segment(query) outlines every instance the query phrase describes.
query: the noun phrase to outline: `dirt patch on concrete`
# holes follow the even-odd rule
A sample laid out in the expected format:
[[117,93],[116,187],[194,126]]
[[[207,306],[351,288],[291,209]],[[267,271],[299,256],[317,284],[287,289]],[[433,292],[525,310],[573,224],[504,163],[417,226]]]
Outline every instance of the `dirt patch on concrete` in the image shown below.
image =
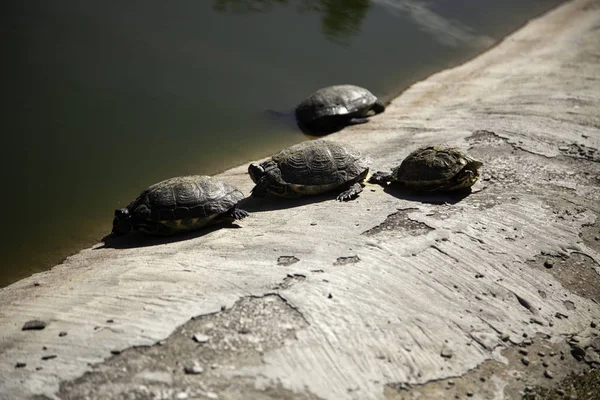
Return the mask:
[[303,317],[280,296],[272,294],[261,297],[247,297],[240,300],[230,309],[213,314],[196,317],[178,328],[169,338],[150,347],[132,348],[112,357],[78,379],[62,383],[58,395],[62,399],[85,399],[89,398],[124,399],[142,399],[157,398],[180,399],[318,399],[309,393],[295,393],[282,388],[279,384],[262,383],[262,388],[255,376],[245,376],[240,371],[244,366],[261,364],[263,353],[284,345],[285,341],[295,340],[297,330],[305,328],[307,324]]
[[[468,398],[485,399],[498,399],[503,397],[509,399],[518,399],[535,392],[551,392],[569,384],[567,380],[563,385],[561,381],[569,378],[570,374],[584,374],[590,372],[590,366],[586,363],[579,360],[571,354],[571,346],[565,341],[553,343],[545,337],[537,337],[532,339],[525,338],[519,346],[511,346],[502,352],[503,362],[493,360],[487,361],[463,376],[431,382],[423,385],[413,386],[400,383],[388,384],[385,388],[384,392],[386,400],[441,399],[464,399]],[[508,344],[511,339],[505,338]]]
[[382,235],[390,235],[402,237],[411,236],[417,236],[426,234],[434,229],[421,222],[410,219],[408,215],[410,212],[419,211],[415,208],[408,208],[406,209],[402,209],[395,213],[391,214],[380,224],[364,232],[363,235],[369,236]]
[[[546,273],[550,274],[555,278],[568,290],[580,296],[600,302],[600,277],[596,271],[597,263],[590,257],[581,253],[573,253],[568,257],[560,257],[548,255],[541,255],[526,264],[530,266]],[[569,300],[565,300],[567,309],[575,306],[569,306]]]

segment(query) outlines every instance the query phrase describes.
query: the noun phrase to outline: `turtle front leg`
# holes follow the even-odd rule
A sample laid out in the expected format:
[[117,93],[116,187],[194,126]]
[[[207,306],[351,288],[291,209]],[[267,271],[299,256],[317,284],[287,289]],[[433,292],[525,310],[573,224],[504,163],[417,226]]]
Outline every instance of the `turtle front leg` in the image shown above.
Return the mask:
[[363,192],[363,188],[360,183],[356,182],[345,191],[341,193],[337,196],[337,200],[340,201],[348,201],[353,199],[357,197],[359,193]]
[[233,223],[237,220],[240,220],[250,215],[248,212],[235,206],[234,206],[225,213],[211,223],[217,224],[221,222],[228,223]]
[[250,215],[249,214],[247,211],[234,207],[232,211],[231,209],[231,215],[234,220],[240,220]]
[[359,117],[361,118],[353,117],[355,118],[351,118],[347,121],[347,125],[355,125],[367,123],[369,122],[369,118],[363,117]]

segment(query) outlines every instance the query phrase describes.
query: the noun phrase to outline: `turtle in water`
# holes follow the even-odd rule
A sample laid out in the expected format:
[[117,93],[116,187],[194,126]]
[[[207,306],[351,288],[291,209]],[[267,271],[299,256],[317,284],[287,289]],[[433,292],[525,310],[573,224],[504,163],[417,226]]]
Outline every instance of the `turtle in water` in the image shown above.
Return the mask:
[[399,183],[412,190],[426,192],[450,192],[470,188],[479,178],[479,169],[484,164],[468,156],[460,149],[443,145],[424,146],[409,154],[391,173],[379,172],[373,174],[369,180],[370,183],[386,183],[391,182]]
[[138,197],[125,208],[115,210],[115,214],[111,236],[117,236],[125,234],[133,230],[156,235],[167,235],[199,229],[208,225],[226,222],[242,219],[249,214],[245,211],[237,208],[237,203],[245,197],[242,192],[232,185],[208,176],[196,176],[173,177],[153,185],[144,190]]
[[252,191],[252,197],[262,197],[268,192],[281,197],[294,198],[304,195],[313,195],[334,190],[343,190],[336,198],[341,201],[347,201],[356,197],[362,190],[361,183],[368,174],[371,159],[352,147],[321,139],[301,143],[283,150],[260,164],[251,164],[248,169],[249,175],[256,184]]
[[366,89],[352,85],[337,85],[320,89],[299,104],[294,111],[299,126],[305,133],[314,134],[326,134],[338,131],[348,125],[368,122],[368,117],[382,112],[386,109],[384,103]]

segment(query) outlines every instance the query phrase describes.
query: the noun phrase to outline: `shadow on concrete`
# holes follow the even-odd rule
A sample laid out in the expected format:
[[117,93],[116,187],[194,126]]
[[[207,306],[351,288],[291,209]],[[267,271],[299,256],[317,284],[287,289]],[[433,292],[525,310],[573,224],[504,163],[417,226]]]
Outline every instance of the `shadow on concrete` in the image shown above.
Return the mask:
[[464,190],[452,192],[429,192],[431,193],[416,192],[406,188],[399,184],[392,184],[383,185],[384,192],[393,196],[399,199],[416,202],[432,204],[456,204],[472,194],[471,187]]
[[94,248],[94,250],[109,248],[120,249],[134,248],[154,246],[188,240],[204,236],[220,229],[237,229],[242,227],[234,223],[229,224],[219,224],[205,227],[195,231],[188,232],[177,234],[170,236],[157,236],[146,234],[139,232],[133,232],[120,236],[115,236],[107,235],[101,240],[105,243],[101,246]]
[[[315,195],[304,196],[297,198],[284,198],[269,194],[262,198],[251,197],[251,196],[244,199],[237,205],[250,213],[256,213],[300,207],[315,203],[318,203],[331,200],[336,201],[337,195],[346,189],[339,188],[341,189]],[[354,201],[355,199],[349,201]]]

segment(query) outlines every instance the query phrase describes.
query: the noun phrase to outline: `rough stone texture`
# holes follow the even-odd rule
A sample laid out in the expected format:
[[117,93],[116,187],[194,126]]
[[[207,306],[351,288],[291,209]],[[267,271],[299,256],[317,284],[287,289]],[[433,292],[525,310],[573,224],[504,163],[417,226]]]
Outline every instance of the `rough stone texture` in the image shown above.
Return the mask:
[[[348,128],[329,139],[352,144],[373,157],[375,170],[387,170],[420,145],[441,142],[461,146],[485,163],[482,178],[469,196],[417,196],[369,184],[357,200],[342,204],[331,195],[288,201],[280,199],[249,200],[243,205],[252,215],[239,223],[240,229],[216,229],[159,241],[131,235],[110,248],[99,245],[68,258],[63,264],[0,290],[0,398],[71,398],[243,398],[243,390],[251,390],[255,398],[350,399],[414,398],[420,390],[435,396],[436,385],[453,380],[456,393],[482,398],[512,397],[525,389],[525,381],[550,385],[566,372],[595,363],[598,329],[589,327],[600,319],[597,279],[600,272],[599,209],[600,87],[600,0],[574,0],[536,20],[482,56],[414,85],[368,124]],[[244,165],[219,175],[248,193],[252,186]],[[570,349],[544,367],[536,354],[562,347]],[[46,329],[22,331],[23,324],[33,319],[47,322]],[[549,348],[536,348],[524,356],[514,346],[537,346],[541,336]],[[535,370],[524,379],[512,379],[512,371]],[[479,370],[490,385],[473,384]],[[185,374],[185,367],[202,366],[202,373]],[[211,337],[205,344],[191,338],[198,333]],[[492,381],[484,372],[500,366]],[[551,269],[543,265],[548,258],[555,260]],[[212,320],[215,332],[202,325]],[[519,360],[528,357],[528,367]]]

